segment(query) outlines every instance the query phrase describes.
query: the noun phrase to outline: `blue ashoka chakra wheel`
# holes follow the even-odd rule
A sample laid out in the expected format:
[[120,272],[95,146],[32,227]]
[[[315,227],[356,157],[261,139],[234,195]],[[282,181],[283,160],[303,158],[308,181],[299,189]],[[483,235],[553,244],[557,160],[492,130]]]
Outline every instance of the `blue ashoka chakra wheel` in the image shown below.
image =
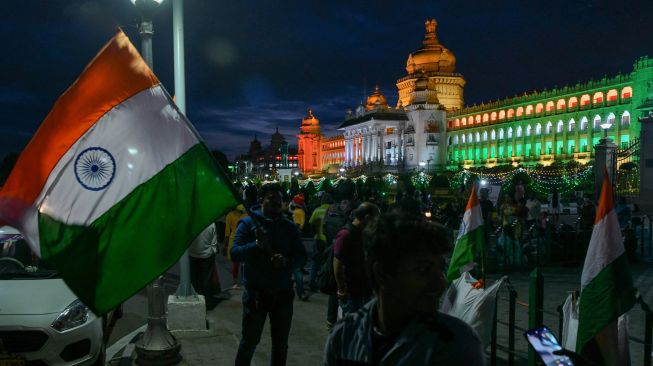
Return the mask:
[[74,169],[75,175],[79,183],[86,189],[94,191],[99,191],[107,187],[112,181],[115,175],[116,165],[113,156],[105,149],[98,147],[90,147],[80,153],[75,160]]

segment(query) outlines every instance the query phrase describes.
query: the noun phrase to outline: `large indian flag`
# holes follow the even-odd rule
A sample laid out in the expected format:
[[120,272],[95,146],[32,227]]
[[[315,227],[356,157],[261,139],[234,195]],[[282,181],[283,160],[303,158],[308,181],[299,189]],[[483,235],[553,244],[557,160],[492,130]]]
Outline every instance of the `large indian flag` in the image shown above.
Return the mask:
[[35,253],[55,267],[72,290],[96,313],[103,314],[124,301],[175,263],[193,239],[207,226],[236,202],[225,176],[185,116],[179,111],[125,34],[121,30],[95,57],[75,82],[58,100],[23,152],[0,194],[0,221],[16,227],[24,234]]
[[482,211],[476,193],[476,187],[474,186],[470,195],[463,217],[454,248],[447,274],[447,280],[450,282],[461,276],[462,273],[467,272],[474,268],[475,263],[474,260],[477,249],[484,244],[484,235]]
[[614,208],[612,187],[606,170],[604,176],[599,203],[588,251],[585,260],[581,280],[581,293],[579,305],[579,319],[576,349],[580,353],[595,336],[606,364],[620,364],[617,343],[616,322],[619,316],[625,313],[632,308],[636,300],[636,292],[629,269],[618,219]]

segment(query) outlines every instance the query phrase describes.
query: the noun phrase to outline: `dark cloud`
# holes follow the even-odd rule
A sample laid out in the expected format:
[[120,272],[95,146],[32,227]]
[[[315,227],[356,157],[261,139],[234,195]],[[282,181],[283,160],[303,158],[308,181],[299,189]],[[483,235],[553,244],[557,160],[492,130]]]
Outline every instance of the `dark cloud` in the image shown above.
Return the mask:
[[[645,32],[653,6],[650,0],[619,2],[599,0],[506,1],[341,1],[195,1],[186,0],[185,5],[185,29],[187,96],[187,113],[210,147],[223,150],[231,157],[246,150],[255,133],[265,145],[276,128],[294,145],[300,122],[308,107],[313,108],[327,134],[334,134],[348,108],[354,108],[378,84],[390,103],[397,102],[396,80],[404,75],[407,55],[420,47],[426,18],[436,17],[439,38],[457,57],[457,71],[466,77],[465,99],[468,104],[503,98],[526,90],[550,88],[629,71],[635,58],[647,54],[653,55],[653,46]],[[44,1],[0,2],[0,32],[5,46],[0,71],[0,157],[8,152],[22,149],[59,96],[75,79],[104,43],[121,26],[138,48],[137,14],[129,0],[52,0]],[[171,0],[166,0],[154,17],[154,70],[170,93],[174,94],[172,50]]]

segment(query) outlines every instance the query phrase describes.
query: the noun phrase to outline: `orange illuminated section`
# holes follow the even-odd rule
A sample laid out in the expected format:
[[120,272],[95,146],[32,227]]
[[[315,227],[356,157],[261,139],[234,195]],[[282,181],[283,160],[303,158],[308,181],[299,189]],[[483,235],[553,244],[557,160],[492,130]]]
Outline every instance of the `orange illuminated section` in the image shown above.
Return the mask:
[[628,86],[626,87],[624,87],[621,92],[621,99],[627,99],[632,97],[632,87]]

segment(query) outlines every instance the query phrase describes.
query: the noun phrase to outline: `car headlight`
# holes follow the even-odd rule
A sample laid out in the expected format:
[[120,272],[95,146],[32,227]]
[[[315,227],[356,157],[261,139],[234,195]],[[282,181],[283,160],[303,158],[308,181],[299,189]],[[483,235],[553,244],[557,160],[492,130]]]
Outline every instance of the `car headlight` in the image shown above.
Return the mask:
[[60,332],[80,326],[86,323],[89,317],[89,308],[85,305],[78,299],[71,303],[67,308],[63,310],[51,325],[51,327]]

